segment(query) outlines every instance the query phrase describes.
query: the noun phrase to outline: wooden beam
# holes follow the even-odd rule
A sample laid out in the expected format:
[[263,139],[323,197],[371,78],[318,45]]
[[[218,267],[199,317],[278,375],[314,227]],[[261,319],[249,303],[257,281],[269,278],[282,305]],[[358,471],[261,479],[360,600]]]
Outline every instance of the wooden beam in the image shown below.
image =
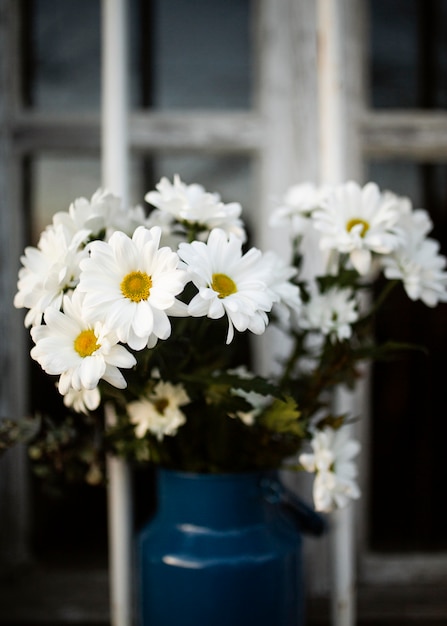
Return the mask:
[[[238,111],[222,113],[203,111],[182,113],[164,112],[136,111],[130,114],[129,125],[129,141],[132,149],[144,151],[173,150],[206,150],[210,152],[255,152],[264,148],[268,139],[264,116],[258,112]],[[360,123],[360,133],[364,156],[368,158],[400,158],[435,161],[447,158],[447,111],[370,111],[364,113]],[[22,153],[44,150],[87,151],[100,149],[100,114],[61,116],[30,112],[24,112],[14,118],[13,138],[15,149]]]
[[206,111],[198,111],[189,113],[152,113],[138,112],[131,115],[130,132],[131,147],[138,149],[185,149],[192,150],[203,149],[215,152],[242,152],[256,150],[262,146],[266,140],[265,127],[260,116],[256,113],[241,111],[218,113]]
[[370,111],[365,114],[362,124],[363,150],[366,158],[402,158],[416,160],[427,160],[434,161],[447,158],[447,112],[443,111],[416,110],[412,111],[387,111]]
[[[178,113],[136,111],[129,115],[129,144],[132,149],[153,151],[158,150],[206,150],[214,152],[250,152],[259,148],[266,142],[265,125],[258,113],[240,112],[217,113],[205,111]],[[100,115],[77,115],[63,116],[29,112],[25,112],[14,119],[14,137],[16,149],[22,152],[30,152],[42,150],[100,150]]]

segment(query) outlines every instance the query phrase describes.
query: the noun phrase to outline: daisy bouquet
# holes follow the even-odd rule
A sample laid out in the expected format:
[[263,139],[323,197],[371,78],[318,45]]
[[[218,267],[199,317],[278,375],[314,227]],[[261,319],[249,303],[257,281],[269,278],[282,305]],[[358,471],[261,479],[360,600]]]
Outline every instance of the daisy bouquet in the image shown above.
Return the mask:
[[[197,184],[186,184],[176,175],[172,182],[165,177],[145,197],[151,211],[138,207],[125,209],[117,197],[103,190],[74,201],[67,211],[56,213],[35,247],[25,249],[14,306],[27,309],[25,320],[33,342],[31,356],[54,381],[64,405],[64,414],[51,419],[41,416],[30,440],[30,453],[40,467],[50,458],[66,470],[76,461],[86,479],[94,483],[102,478],[102,459],[105,452],[176,469],[201,472],[232,472],[288,466],[313,472],[315,508],[326,512],[359,496],[354,458],[360,449],[345,427],[350,418],[333,411],[330,392],[341,384],[352,387],[359,376],[359,365],[369,358],[381,358],[396,345],[375,346],[371,332],[372,316],[390,287],[401,281],[409,297],[432,306],[447,300],[445,263],[436,241],[427,236],[432,226],[426,211],[412,209],[409,200],[381,190],[372,182],[362,188],[355,183],[320,188],[307,184],[291,187],[271,217],[272,226],[287,226],[293,255],[290,264],[275,253],[248,246],[239,202],[227,203]],[[253,369],[251,343],[273,324],[284,334],[284,345],[270,376],[261,376]],[[365,308],[363,293],[379,274],[386,277],[384,294]]]

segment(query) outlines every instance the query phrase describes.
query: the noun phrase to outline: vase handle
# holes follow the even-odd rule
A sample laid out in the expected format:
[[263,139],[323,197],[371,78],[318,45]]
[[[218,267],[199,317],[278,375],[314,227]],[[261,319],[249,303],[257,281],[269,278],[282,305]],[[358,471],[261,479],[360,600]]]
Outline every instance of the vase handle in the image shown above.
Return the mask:
[[261,487],[264,497],[269,503],[277,505],[288,512],[300,532],[317,536],[321,536],[327,529],[327,524],[325,518],[304,502],[288,489],[284,487],[280,481],[270,477],[261,479]]

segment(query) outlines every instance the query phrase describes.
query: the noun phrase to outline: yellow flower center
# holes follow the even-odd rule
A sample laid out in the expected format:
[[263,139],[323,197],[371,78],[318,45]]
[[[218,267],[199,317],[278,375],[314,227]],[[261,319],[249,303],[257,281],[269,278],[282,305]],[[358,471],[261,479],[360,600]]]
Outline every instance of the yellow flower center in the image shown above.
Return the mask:
[[124,296],[134,302],[139,302],[143,300],[147,300],[150,294],[150,290],[152,286],[152,281],[150,276],[143,272],[139,271],[133,271],[125,276],[120,285],[121,291]]
[[350,220],[349,220],[346,225],[347,231],[350,232],[355,226],[359,225],[363,226],[360,232],[360,237],[364,237],[370,226],[367,221],[358,218],[354,218]]
[[213,274],[211,288],[218,293],[218,297],[222,299],[232,294],[237,292],[237,288],[235,282],[228,276],[224,274],[216,273],[218,274]]
[[96,336],[93,330],[89,329],[87,330],[83,330],[77,337],[74,342],[74,348],[77,353],[83,358],[90,356],[97,350],[101,347],[97,342]]

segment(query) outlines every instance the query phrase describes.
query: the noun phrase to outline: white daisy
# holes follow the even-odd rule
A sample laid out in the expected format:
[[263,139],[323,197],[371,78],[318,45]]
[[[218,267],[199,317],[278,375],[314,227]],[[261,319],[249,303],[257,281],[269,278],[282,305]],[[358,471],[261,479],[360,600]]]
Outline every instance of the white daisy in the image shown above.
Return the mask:
[[112,232],[120,227],[123,219],[127,213],[122,206],[121,199],[104,189],[98,189],[89,200],[84,197],[77,198],[70,206],[68,212],[58,212],[53,217],[53,225],[62,224],[74,233],[80,230],[88,230],[92,238],[107,238]]
[[127,410],[130,418],[130,422],[135,425],[135,432],[137,437],[141,438],[145,436],[147,432],[154,434],[158,440],[162,440],[165,435],[171,436],[176,434],[179,427],[186,422],[186,417],[180,407],[188,404],[190,400],[182,384],[174,385],[168,382],[160,381],[155,386],[148,394],[140,398],[140,400],[132,402],[127,405]]
[[98,386],[93,389],[83,389],[77,390],[70,388],[63,397],[63,401],[65,406],[74,410],[75,412],[80,413],[88,414],[89,411],[92,411],[99,407],[101,400],[100,392]]
[[207,243],[195,241],[190,244],[181,243],[179,247],[179,256],[185,263],[192,280],[198,291],[189,304],[188,309],[190,315],[194,317],[207,316],[212,319],[217,319],[227,315],[229,323],[227,344],[232,341],[234,334],[234,327],[241,332],[248,330],[256,334],[263,334],[268,321],[266,312],[271,310],[273,303],[277,298],[267,285],[268,275],[263,281],[260,276],[259,265],[262,260],[262,254],[258,249],[252,248],[243,255],[241,239],[233,235],[228,238],[224,231],[215,228],[210,234]]
[[107,241],[115,231],[122,231],[130,237],[139,226],[144,226],[148,229],[148,218],[145,210],[141,204],[136,206],[130,207],[115,214],[113,221],[111,221],[109,227],[106,232],[105,240]]
[[315,283],[311,283],[310,300],[302,305],[302,309],[299,319],[299,326],[304,329],[318,331],[325,335],[330,337],[333,341],[337,340],[342,341],[351,337],[352,331],[351,325],[358,320],[357,304],[352,289],[348,288],[339,289],[341,288],[334,287],[325,292],[321,293]]
[[45,324],[31,329],[31,335],[36,345],[31,350],[31,357],[38,361],[44,371],[51,375],[60,375],[58,386],[60,392],[63,396],[71,389],[78,391],[85,389],[93,390],[102,378],[117,388],[126,388],[126,382],[118,368],[130,368],[136,364],[136,359],[124,346],[118,345],[118,339],[115,333],[98,321],[93,325],[87,322],[83,314],[82,305],[82,295],[76,290],[72,297],[65,296],[63,300],[63,312],[50,307],[46,311],[44,315]]
[[301,303],[300,288],[290,281],[297,275],[297,269],[285,263],[281,257],[272,251],[267,251],[263,256],[258,267],[261,277],[266,283],[269,289],[272,293],[272,298],[275,303],[273,309],[281,320],[287,321],[291,311],[296,314],[300,311]]
[[62,224],[52,225],[44,230],[39,240],[37,247],[30,246],[25,249],[25,255],[21,257],[22,267],[19,272],[18,291],[14,299],[14,306],[18,308],[25,308],[29,309],[25,319],[25,326],[31,326],[41,324],[43,312],[50,306],[59,309],[62,302],[63,294],[76,286],[79,276],[79,264],[81,259],[87,255],[84,244],[89,234],[89,230],[81,230],[74,233]]
[[53,217],[53,225],[63,224],[73,234],[79,230],[88,230],[90,239],[108,240],[115,231],[121,231],[131,236],[136,228],[142,225],[147,226],[147,214],[141,205],[128,208],[123,206],[121,198],[114,195],[105,189],[98,189],[89,200],[84,197],[77,198],[70,206],[68,212],[58,212]]
[[383,258],[382,262],[385,276],[389,279],[395,279],[402,280],[406,292],[411,300],[422,300],[427,306],[434,307],[440,302],[447,302],[447,285],[446,258],[439,254],[439,243],[435,240],[425,236],[432,228],[432,223],[427,212],[421,209],[412,212],[410,204],[400,215],[399,226],[404,234],[404,241],[393,254]]
[[323,201],[330,192],[331,187],[326,185],[321,187],[309,182],[305,182],[291,186],[282,197],[282,203],[275,209],[270,218],[270,225],[275,226],[285,225],[291,228],[293,235],[302,234],[309,224],[309,217],[312,212],[321,206]]
[[360,491],[355,479],[357,475],[357,468],[352,459],[357,455],[360,449],[360,445],[357,441],[350,439],[348,430],[342,428],[337,430],[327,427],[316,432],[311,442],[313,453],[302,453],[299,457],[299,461],[306,471],[315,473],[313,489],[313,497],[316,510],[328,513],[336,508],[342,508],[352,499],[360,497]]
[[395,226],[399,216],[399,210],[397,198],[391,194],[382,194],[375,183],[368,183],[363,188],[354,182],[348,182],[335,188],[325,201],[322,207],[311,214],[316,229],[322,233],[320,245],[323,250],[332,250],[348,255],[353,266],[361,275],[367,274],[371,268],[372,254],[388,254],[396,248],[399,241]]
[[110,328],[114,329],[120,341],[139,351],[147,345],[153,345],[156,339],[167,339],[172,331],[167,311],[176,304],[176,296],[183,290],[187,277],[186,272],[178,267],[179,259],[176,253],[167,247],[159,248],[161,231],[157,226],[150,229],[138,227],[131,238],[119,231],[114,233],[108,242],[94,241],[89,245],[90,257],[82,261],[79,289],[85,293],[84,306],[88,319],[95,320],[100,319]]
[[[254,425],[258,416],[266,408],[267,404],[271,402],[271,398],[253,391],[245,391],[239,387],[235,387],[230,390],[231,395],[241,397],[251,405],[251,409],[247,411],[238,411],[229,414],[229,417],[235,419],[240,419],[245,425],[250,426]],[[240,379],[251,380],[255,375],[245,367],[247,366],[242,365],[228,371],[228,374],[237,375]]]
[[200,184],[192,184],[188,185],[181,181],[179,176],[175,174],[173,184],[164,176],[156,186],[157,191],[148,192],[145,197],[146,201],[157,208],[174,216],[177,221],[190,223],[208,231],[214,228],[220,228],[228,234],[232,233],[245,240],[245,232],[242,220],[240,219],[241,205],[236,202],[225,204],[221,201],[219,194],[207,192]]

